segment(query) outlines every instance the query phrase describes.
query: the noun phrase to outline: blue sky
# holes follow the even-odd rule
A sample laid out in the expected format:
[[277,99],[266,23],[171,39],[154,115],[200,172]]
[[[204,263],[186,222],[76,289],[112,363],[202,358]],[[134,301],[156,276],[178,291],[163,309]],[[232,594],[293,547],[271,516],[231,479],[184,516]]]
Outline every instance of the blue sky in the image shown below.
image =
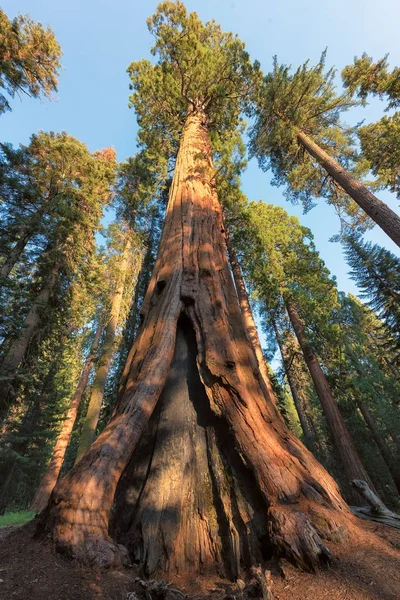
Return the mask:
[[[31,134],[40,130],[65,131],[83,141],[92,150],[113,146],[120,160],[135,153],[136,124],[134,112],[128,109],[129,80],[125,70],[131,61],[147,57],[152,40],[146,26],[146,18],[153,13],[157,5],[157,0],[3,0],[2,7],[11,19],[17,13],[29,13],[32,18],[52,27],[63,50],[63,64],[57,100],[52,102],[16,98],[12,103],[13,111],[0,118],[0,141],[27,144]],[[223,28],[239,34],[252,56],[260,61],[264,72],[270,69],[273,54],[277,54],[280,61],[296,66],[309,58],[316,63],[324,47],[328,47],[327,64],[336,66],[340,70],[365,51],[377,59],[390,52],[390,65],[400,65],[400,37],[398,31],[400,4],[396,0],[338,0],[334,3],[321,0],[269,0],[187,0],[187,9],[197,11],[203,20],[215,19]],[[337,278],[339,289],[356,293],[355,285],[347,276],[348,268],[343,259],[340,245],[329,242],[329,238],[339,231],[339,221],[333,210],[322,201],[308,215],[303,215],[301,207],[291,205],[283,198],[281,189],[270,186],[270,175],[260,171],[253,160],[243,178],[243,190],[250,199],[261,199],[282,206],[313,231],[316,245],[328,267]],[[383,115],[384,104],[375,101],[365,109],[357,109],[347,115],[348,123],[375,121]],[[398,253],[397,248],[376,226],[366,237]],[[380,197],[399,213],[398,202],[390,193],[381,193]]]

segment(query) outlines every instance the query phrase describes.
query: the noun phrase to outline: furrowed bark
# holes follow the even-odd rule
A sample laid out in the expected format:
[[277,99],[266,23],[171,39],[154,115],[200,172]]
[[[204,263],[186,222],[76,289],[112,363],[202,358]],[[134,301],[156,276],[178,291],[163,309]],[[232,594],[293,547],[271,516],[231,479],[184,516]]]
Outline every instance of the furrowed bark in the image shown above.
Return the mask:
[[393,459],[389,449],[384,440],[378,431],[373,418],[368,408],[362,400],[358,399],[357,401],[357,405],[361,413],[366,424],[370,430],[373,438],[380,452],[382,457],[386,464],[391,475],[393,481],[397,490],[400,495],[400,469]]
[[[354,479],[364,479],[373,489],[373,485],[358,455],[351,437],[326,378],[323,372],[318,360],[307,339],[304,332],[304,327],[293,302],[286,300],[286,306],[289,317],[302,351],[325,416],[335,445],[343,465],[346,476],[350,483]],[[362,505],[362,500],[358,494],[349,490],[347,494],[353,503],[357,505]]]
[[32,503],[30,509],[38,513],[45,508],[49,499],[51,493],[57,481],[63,462],[77,416],[82,397],[85,391],[96,354],[99,342],[103,329],[103,324],[99,321],[93,340],[89,354],[86,360],[80,376],[76,390],[70,401],[70,405],[55,444],[52,456],[48,466],[42,478]]
[[302,131],[300,131],[297,136],[299,141],[311,156],[313,156],[318,162],[333,178],[343,189],[367,214],[374,222],[382,228],[395,244],[400,247],[400,216],[395,213],[390,207],[379,199],[373,194],[327,153],[317,144]]
[[128,268],[131,245],[128,239],[125,246],[124,253],[121,263],[119,273],[119,280],[112,298],[109,321],[106,327],[105,336],[90,397],[87,413],[84,420],[77,453],[76,462],[78,462],[94,440],[96,435],[96,430],[100,414],[108,374],[114,353],[114,346],[116,330],[118,325],[127,272]]
[[254,349],[260,373],[266,387],[267,393],[272,402],[276,405],[276,400],[268,372],[257,329],[254,319],[248,296],[243,278],[241,267],[235,250],[231,242],[229,231],[225,226],[226,241],[230,265],[232,270],[234,280],[239,302],[249,339]]
[[[210,507],[192,518],[210,515],[214,509],[219,516],[218,540],[207,534],[212,524],[204,519],[195,552],[190,552],[191,530],[182,510],[171,507],[170,517],[175,519],[174,534],[169,537],[168,549],[175,548],[174,559],[159,567],[169,574],[194,574],[210,561],[219,545],[224,565],[240,553],[225,549],[247,545],[248,560],[254,564],[257,555],[250,542],[255,539],[265,546],[249,510],[255,503],[259,504],[275,549],[300,566],[312,569],[328,555],[322,537],[335,533],[341,539],[350,515],[334,481],[302,444],[289,432],[265,390],[253,349],[249,341],[227,260],[221,212],[213,179],[212,152],[204,113],[193,110],[188,116],[181,140],[157,261],[141,312],[143,320],[128,363],[125,388],[111,421],[78,463],[55,487],[47,507],[41,515],[38,527],[52,535],[57,548],[85,561],[111,566],[128,560],[127,548],[114,541],[109,532],[111,510],[119,480],[128,473],[136,449],[144,462],[140,477],[149,482],[166,481],[164,470],[169,468],[156,436],[158,410],[175,410],[173,406],[163,404],[163,391],[174,385],[185,391],[185,376],[174,376],[179,354],[179,317],[184,314],[194,331],[196,363],[203,392],[199,405],[206,412],[205,397],[209,404],[209,420],[204,423],[189,416],[189,402],[186,397],[187,410],[173,413],[180,419],[188,417],[199,444],[186,442],[187,453],[173,451],[173,476],[192,482],[189,490],[199,490],[198,473],[204,473],[204,490],[211,488]],[[136,526],[143,531],[150,522],[155,536],[165,531],[166,523],[158,501],[166,508],[164,483],[157,496],[157,485],[141,488],[133,509],[138,515],[146,497],[149,501]],[[238,505],[239,491],[232,496],[226,484],[224,460],[250,475],[258,499]],[[166,427],[177,440],[188,440],[185,422],[175,428],[175,419],[167,418]],[[193,507],[202,505],[199,496],[190,494],[191,501]],[[135,560],[141,550],[134,543],[129,552]],[[231,486],[241,485],[234,471],[231,476]],[[147,437],[147,452],[139,452]],[[152,470],[152,460],[163,467]],[[180,489],[175,480],[170,489]],[[232,568],[224,566],[225,573]],[[152,416],[161,395],[160,403]]]

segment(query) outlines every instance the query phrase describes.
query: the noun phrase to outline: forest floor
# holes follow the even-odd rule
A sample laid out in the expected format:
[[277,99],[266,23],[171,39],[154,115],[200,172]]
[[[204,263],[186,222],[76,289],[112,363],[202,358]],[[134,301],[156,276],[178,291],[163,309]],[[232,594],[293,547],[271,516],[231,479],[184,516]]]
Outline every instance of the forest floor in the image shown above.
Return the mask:
[[[48,542],[32,540],[32,524],[23,527],[9,526],[0,529],[0,600],[137,600],[154,598],[161,600],[160,594],[146,594],[133,568],[119,571],[103,571],[81,566],[76,562],[54,553]],[[302,573],[285,563],[283,570],[274,562],[267,566],[272,574],[274,600],[400,600],[400,531],[372,522],[358,521],[357,531],[352,543],[341,545],[329,544],[334,557],[330,566],[320,570],[316,574]],[[182,600],[186,597],[198,600],[209,598],[213,600],[239,600],[243,597],[235,583],[204,578],[186,583],[177,579],[172,583],[173,588],[165,600]]]

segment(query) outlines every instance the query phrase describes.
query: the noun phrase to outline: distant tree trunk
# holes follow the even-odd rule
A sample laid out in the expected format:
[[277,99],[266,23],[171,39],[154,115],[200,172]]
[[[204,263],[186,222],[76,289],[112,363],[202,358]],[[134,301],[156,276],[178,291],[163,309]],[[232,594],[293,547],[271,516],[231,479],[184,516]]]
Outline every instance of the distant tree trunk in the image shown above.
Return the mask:
[[25,248],[32,234],[32,232],[30,228],[26,226],[22,226],[20,230],[17,242],[15,244],[10,251],[2,265],[0,271],[1,277],[4,278],[8,277],[9,274],[21,255]]
[[[304,332],[304,327],[293,302],[286,300],[286,306],[289,317],[302,351],[325,416],[335,445],[341,460],[349,485],[353,479],[359,479],[367,481],[368,485],[372,488],[374,487],[358,455],[351,437],[334,397],[330,387],[317,358],[308,341]],[[350,488],[347,491],[348,498],[354,503],[359,504],[363,501],[358,494]]]
[[311,156],[313,156],[318,162],[333,178],[343,189],[367,214],[374,222],[382,228],[395,244],[400,247],[400,217],[386,204],[379,199],[357,180],[350,172],[345,169],[316,143],[301,130],[297,136],[299,141]]
[[214,171],[206,115],[196,108],[188,115],[182,135],[157,261],[141,311],[143,319],[129,363],[124,391],[110,422],[73,469],[57,484],[38,522],[38,531],[50,532],[57,548],[87,562],[105,565],[119,564],[127,559],[127,548],[118,542],[125,542],[147,576],[162,572],[165,577],[225,572],[234,577],[250,565],[258,565],[268,545],[304,569],[312,569],[329,555],[322,536],[344,536],[350,515],[333,479],[286,427],[262,381],[255,355],[247,334],[227,260],[221,212],[214,181]]
[[398,465],[393,460],[391,453],[384,440],[378,431],[373,418],[368,408],[362,400],[356,399],[357,404],[366,424],[370,430],[373,438],[381,454],[381,455],[387,466],[397,490],[400,495],[400,470]]
[[[18,337],[11,344],[1,364],[0,369],[1,375],[12,380],[16,371],[23,360],[31,340],[41,323],[43,310],[47,305],[57,283],[59,264],[54,264],[48,275],[44,280],[42,286],[31,307],[26,317]],[[6,413],[8,406],[8,400],[11,387],[11,383],[6,383],[3,388],[0,398],[0,419]]]
[[312,449],[316,442],[315,435],[310,426],[308,419],[308,417],[305,412],[305,404],[303,394],[301,399],[297,390],[297,386],[292,373],[292,366],[289,362],[285,348],[275,320],[273,316],[271,316],[271,320],[275,335],[278,344],[282,359],[285,372],[289,385],[294,404],[297,412],[306,443]]
[[88,380],[96,355],[99,342],[103,329],[103,323],[99,321],[90,350],[81,373],[76,390],[70,401],[70,405],[55,444],[52,456],[40,483],[30,509],[38,513],[46,506],[52,491],[57,481],[63,462],[77,416],[82,397],[87,386]]
[[87,413],[83,422],[82,431],[80,438],[77,455],[76,462],[78,462],[94,440],[96,435],[96,430],[100,414],[108,374],[114,354],[115,336],[119,320],[122,300],[128,268],[131,248],[131,244],[129,240],[125,244],[124,252],[119,269],[118,283],[112,296],[111,306],[109,320],[106,326],[105,335],[90,397]]
[[229,230],[226,226],[225,228],[227,249],[239,302],[247,332],[255,353],[260,373],[267,389],[268,395],[276,406],[276,399],[268,372],[259,337],[257,327],[255,323],[244,281],[240,264],[235,250],[231,242]]

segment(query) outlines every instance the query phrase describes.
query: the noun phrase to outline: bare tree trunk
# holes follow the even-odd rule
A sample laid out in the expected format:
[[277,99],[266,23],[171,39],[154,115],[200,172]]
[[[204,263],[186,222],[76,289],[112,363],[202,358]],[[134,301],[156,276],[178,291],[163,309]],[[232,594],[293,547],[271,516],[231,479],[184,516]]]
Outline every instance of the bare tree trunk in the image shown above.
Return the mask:
[[301,392],[301,398],[297,390],[297,386],[292,373],[292,364],[289,363],[288,357],[283,344],[282,337],[279,332],[275,319],[271,314],[271,320],[281,355],[286,376],[288,381],[294,403],[307,445],[311,448],[315,445],[316,441],[314,432],[311,429],[308,419],[308,417],[305,412],[305,405],[306,403],[303,395]]
[[[181,139],[157,261],[141,312],[143,319],[127,369],[125,390],[109,423],[79,462],[56,486],[38,522],[38,528],[51,534],[57,548],[85,561],[105,565],[119,564],[127,559],[127,549],[111,538],[110,517],[118,523],[125,516],[121,510],[111,511],[118,483],[123,475],[129,482],[129,471],[136,466],[144,486],[138,497],[128,489],[123,499],[142,515],[136,525],[146,537],[150,526],[152,539],[159,540],[168,525],[170,534],[162,551],[170,560],[144,565],[147,570],[190,575],[210,569],[230,572],[238,562],[257,564],[267,531],[270,546],[302,568],[311,569],[330,555],[321,537],[333,535],[343,538],[350,515],[334,481],[303,445],[289,432],[265,390],[253,349],[249,341],[227,260],[221,211],[213,179],[212,152],[205,117],[200,111],[189,112]],[[252,496],[243,504],[239,503],[242,471],[253,484],[242,491]],[[193,530],[187,520],[189,505],[194,522],[203,524]],[[184,400],[177,407],[174,388]],[[204,412],[193,418],[192,406]],[[136,557],[141,550],[136,544],[131,553]],[[187,436],[187,426],[199,442]],[[190,359],[191,346],[196,360]],[[168,502],[169,489],[174,502]],[[168,443],[170,456],[164,449]]]
[[268,372],[257,329],[254,319],[248,296],[243,278],[241,267],[235,250],[231,242],[229,230],[226,226],[225,228],[227,249],[239,302],[249,339],[254,349],[260,373],[266,387],[267,393],[271,401],[276,405],[277,403]]
[[300,131],[297,136],[299,141],[311,156],[313,156],[318,162],[333,178],[343,189],[367,214],[374,222],[382,228],[395,244],[400,247],[400,217],[390,207],[375,196],[348,171],[343,167],[302,131]]
[[[54,290],[57,281],[59,265],[55,264],[48,275],[44,280],[42,286],[31,307],[26,317],[18,338],[12,342],[1,364],[0,371],[2,376],[11,380],[23,360],[31,340],[40,325],[42,318],[42,311],[48,304],[50,297]],[[0,417],[3,417],[8,407],[8,401],[10,390],[10,384],[5,384],[0,397]]]
[[99,342],[103,329],[103,324],[99,320],[90,350],[81,373],[76,390],[70,401],[70,405],[55,444],[51,458],[45,473],[42,478],[30,508],[37,513],[45,508],[59,475],[77,416],[82,397],[87,386],[88,380],[96,355]]
[[78,448],[76,462],[78,462],[94,440],[96,435],[96,430],[100,414],[108,373],[113,359],[114,351],[115,336],[119,320],[122,300],[128,268],[131,248],[131,242],[127,240],[119,269],[118,282],[112,297],[109,320],[106,327],[104,339],[89,402],[87,413],[84,420]]
[[[326,378],[323,372],[318,360],[309,343],[304,333],[304,326],[292,301],[286,301],[286,306],[289,317],[302,351],[325,416],[335,445],[341,460],[346,476],[350,483],[354,479],[361,479],[367,481],[371,488],[374,487],[358,455],[351,437]],[[362,500],[358,494],[353,491],[348,490],[347,494],[353,503],[361,505]]]
[[368,408],[361,399],[357,399],[357,404],[366,424],[370,430],[373,438],[387,466],[397,490],[400,494],[400,470],[393,460],[389,449],[378,431],[373,418]]
[[2,278],[6,278],[9,274],[21,255],[25,248],[32,234],[32,230],[26,226],[22,226],[20,231],[18,239],[3,263],[0,270],[0,274]]

